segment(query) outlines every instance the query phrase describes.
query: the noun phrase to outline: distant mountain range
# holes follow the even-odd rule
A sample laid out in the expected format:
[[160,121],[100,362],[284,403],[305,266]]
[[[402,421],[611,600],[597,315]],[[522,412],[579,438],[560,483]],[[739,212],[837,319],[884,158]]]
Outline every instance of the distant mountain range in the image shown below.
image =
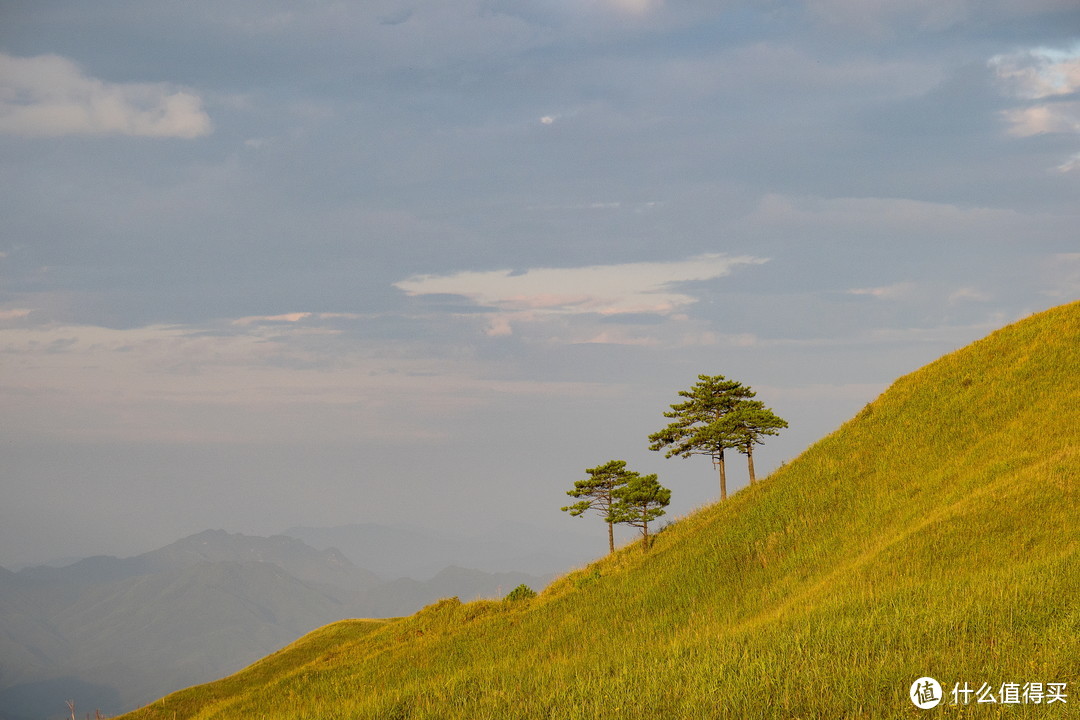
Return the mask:
[[285,530],[281,534],[302,540],[315,549],[338,549],[355,564],[386,578],[430,578],[448,566],[466,566],[487,572],[523,572],[535,575],[561,573],[592,560],[606,548],[605,539],[599,535],[592,537],[566,529],[556,533],[524,523],[503,522],[494,527],[472,535],[453,534],[426,529],[366,523],[328,527],[295,527]]
[[[328,546],[317,548],[294,536],[255,537],[211,529],[130,559],[102,556],[83,559],[65,567],[30,566],[15,573],[0,567],[0,720],[37,720],[66,716],[65,701],[74,698],[80,713],[99,709],[108,715],[127,711],[175,690],[228,675],[315,628],[343,618],[404,616],[442,597],[460,596],[463,600],[504,595],[522,582],[539,589],[550,579],[550,573],[496,572],[454,566],[474,550],[482,566],[491,568],[499,556],[478,539],[454,541],[425,533],[373,526],[349,526],[324,531],[325,538],[339,536],[358,557],[373,560],[380,573],[357,566],[344,551]],[[551,567],[559,560],[535,558],[530,567]],[[320,529],[308,528],[289,532],[316,536]],[[442,563],[431,578],[426,572]]]

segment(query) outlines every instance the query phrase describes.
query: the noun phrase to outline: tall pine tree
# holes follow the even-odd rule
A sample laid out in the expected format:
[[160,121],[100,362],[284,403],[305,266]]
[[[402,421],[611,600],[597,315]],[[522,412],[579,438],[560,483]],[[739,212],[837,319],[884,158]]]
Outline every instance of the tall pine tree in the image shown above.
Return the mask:
[[787,422],[776,415],[759,400],[744,400],[724,419],[732,437],[736,439],[735,448],[747,457],[749,480],[752,485],[756,480],[753,458],[753,446],[764,442],[764,437],[777,435],[779,430],[788,427]]
[[670,411],[664,412],[664,416],[675,421],[663,429],[649,436],[651,450],[666,450],[665,457],[703,455],[711,457],[719,475],[721,499],[726,499],[727,494],[726,483],[725,450],[739,447],[744,439],[726,419],[741,403],[754,397],[755,393],[748,387],[722,376],[699,375],[697,383],[688,391],[680,391],[678,396],[686,398],[685,402],[673,404]]

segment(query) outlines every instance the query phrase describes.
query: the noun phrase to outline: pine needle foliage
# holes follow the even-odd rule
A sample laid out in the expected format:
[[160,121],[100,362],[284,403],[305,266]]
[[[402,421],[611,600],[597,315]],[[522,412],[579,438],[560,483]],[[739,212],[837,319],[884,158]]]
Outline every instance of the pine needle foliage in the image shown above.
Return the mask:
[[607,525],[609,546],[609,552],[614,552],[614,526],[619,521],[616,507],[619,502],[618,492],[630,481],[639,477],[639,473],[626,469],[626,461],[612,460],[602,465],[586,470],[588,477],[582,480],[575,481],[574,488],[566,492],[573,498],[582,498],[578,502],[560,509],[577,518],[589,510],[599,513]]
[[727,427],[735,448],[747,457],[749,482],[753,484],[756,480],[753,458],[754,445],[763,444],[765,436],[776,436],[780,429],[788,428],[788,423],[776,415],[759,400],[745,400],[737,404],[734,410],[724,417],[723,422]]
[[642,546],[645,551],[650,547],[649,523],[666,514],[664,508],[670,504],[671,490],[660,485],[656,474],[642,476],[636,476],[615,491],[616,503],[612,511],[614,522],[621,524],[627,524],[640,530],[642,534]]
[[[442,601],[410,617],[371,626],[353,621],[329,626],[227,680],[179,692],[130,715],[127,720],[389,718],[469,720],[567,718],[884,719],[929,716],[948,718],[1069,718],[1080,704],[1080,401],[1080,302],[1030,317],[902,378],[849,422],[766,479],[676,522],[656,536],[648,554],[627,547],[555,582],[528,603]],[[957,683],[1068,683],[1068,704],[941,704],[933,711],[918,711],[907,697],[913,681],[934,676],[948,692]]]
[[757,394],[747,386],[721,375],[711,376],[702,374],[692,388],[678,393],[686,401],[671,405],[671,410],[664,412],[664,417],[675,420],[664,428],[649,436],[650,449],[656,451],[665,450],[665,457],[703,455],[710,457],[719,474],[720,500],[727,499],[725,451],[734,447],[747,455],[751,484],[755,481],[752,455],[753,445],[761,443],[764,436],[773,435],[788,424],[769,410],[759,401],[751,400]]

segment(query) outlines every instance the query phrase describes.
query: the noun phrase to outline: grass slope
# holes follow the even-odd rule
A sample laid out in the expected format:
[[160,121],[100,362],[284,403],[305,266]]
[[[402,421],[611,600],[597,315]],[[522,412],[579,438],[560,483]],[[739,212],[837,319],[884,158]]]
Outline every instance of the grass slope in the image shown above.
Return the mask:
[[1080,302],[1033,316],[902,378],[852,420],[763,481],[670,526],[646,554],[635,544],[553,583],[536,599],[522,603],[442,601],[410,617],[380,625],[353,622],[331,625],[230,679],[174,694],[127,718],[463,718],[895,718],[921,715],[906,695],[914,679],[930,674],[946,687],[1014,682],[1068,682],[1069,703],[1013,705],[942,705],[930,712],[949,717],[1075,717],[1080,701],[1080,396]]

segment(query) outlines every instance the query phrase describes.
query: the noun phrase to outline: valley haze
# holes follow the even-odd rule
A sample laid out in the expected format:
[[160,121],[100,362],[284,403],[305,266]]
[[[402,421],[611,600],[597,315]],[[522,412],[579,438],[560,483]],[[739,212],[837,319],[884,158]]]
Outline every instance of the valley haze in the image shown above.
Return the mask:
[[[407,615],[442,597],[499,598],[521,583],[543,588],[554,575],[505,570],[507,560],[564,571],[591,558],[583,543],[539,549],[505,541],[493,544],[500,550],[493,554],[479,539],[442,536],[403,529],[370,525],[300,531],[361,542],[343,546],[361,560],[377,559],[381,576],[357,564],[336,548],[316,548],[286,534],[260,538],[211,529],[133,558],[96,556],[62,567],[28,567],[14,573],[0,568],[0,717],[4,720],[39,720],[58,716],[65,698],[112,715],[134,709],[187,686],[212,681],[237,671],[321,625],[351,617],[381,618]],[[438,570],[412,578],[413,570],[438,566]],[[514,551],[527,550],[527,556],[513,556]],[[518,528],[518,536],[528,535],[527,528]]]

